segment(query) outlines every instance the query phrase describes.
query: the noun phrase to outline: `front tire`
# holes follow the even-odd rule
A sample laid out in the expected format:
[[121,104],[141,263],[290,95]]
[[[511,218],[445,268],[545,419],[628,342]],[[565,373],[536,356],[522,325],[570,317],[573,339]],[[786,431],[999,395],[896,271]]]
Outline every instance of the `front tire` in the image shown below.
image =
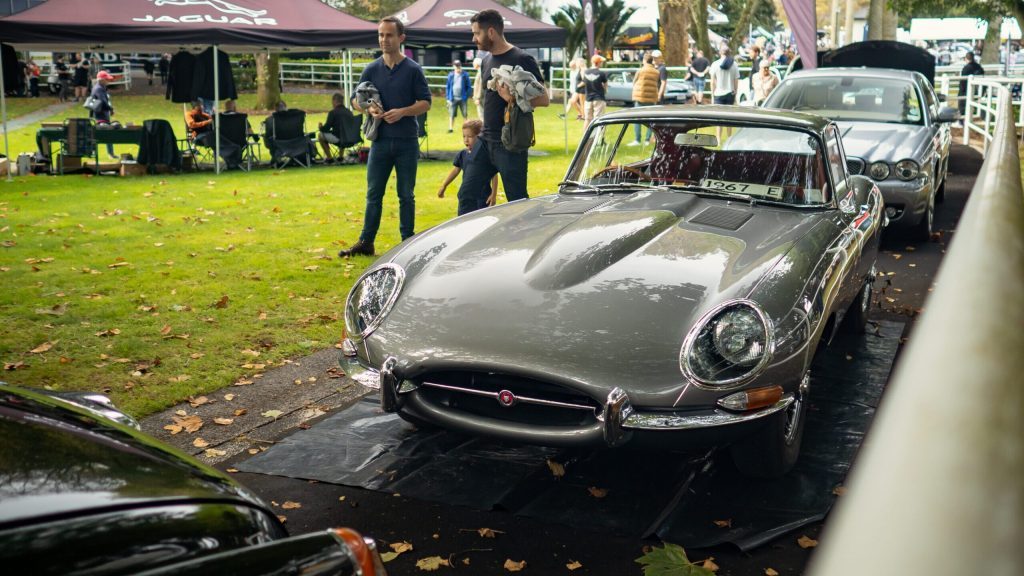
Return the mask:
[[922,216],[920,221],[913,230],[913,235],[914,239],[920,242],[926,242],[930,241],[933,230],[934,222],[935,205],[936,195],[930,195],[925,212]]
[[730,451],[734,464],[742,474],[753,477],[766,478],[778,478],[787,473],[795,464],[798,459],[806,415],[807,394],[809,374],[805,374],[795,400],[787,409],[770,416],[764,427],[732,445]]

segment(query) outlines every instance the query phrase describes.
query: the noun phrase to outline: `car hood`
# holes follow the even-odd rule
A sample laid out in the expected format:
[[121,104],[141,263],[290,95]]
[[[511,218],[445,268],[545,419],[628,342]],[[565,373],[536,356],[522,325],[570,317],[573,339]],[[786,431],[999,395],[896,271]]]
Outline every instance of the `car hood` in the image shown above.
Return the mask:
[[625,378],[643,374],[651,389],[667,393],[680,385],[679,351],[688,329],[709,309],[729,299],[746,297],[765,274],[822,218],[821,213],[729,202],[670,191],[644,191],[631,194],[574,197],[558,195],[511,203],[458,218],[403,245],[391,260],[406,269],[406,282],[390,315],[368,341],[374,349],[400,356],[409,369],[425,371],[443,365],[489,365],[570,378],[595,385],[594,396]]
[[0,384],[0,435],[5,446],[0,452],[0,526],[42,517],[64,516],[186,501],[231,502],[252,507],[263,507],[258,499],[216,470],[206,467],[136,431],[55,399],[47,394]]
[[922,155],[920,151],[929,141],[929,130],[923,126],[886,123],[860,122],[848,122],[840,121],[836,122],[841,132],[842,142],[847,156],[859,157],[868,162],[881,161],[896,162],[907,158],[920,159]]

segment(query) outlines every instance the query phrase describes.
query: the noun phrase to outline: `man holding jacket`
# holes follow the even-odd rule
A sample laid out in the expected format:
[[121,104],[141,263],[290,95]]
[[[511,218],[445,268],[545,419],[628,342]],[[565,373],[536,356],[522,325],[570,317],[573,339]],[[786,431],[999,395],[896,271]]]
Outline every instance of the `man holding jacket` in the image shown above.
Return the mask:
[[457,116],[460,109],[462,113],[463,119],[467,119],[468,99],[470,94],[473,89],[468,73],[462,69],[460,60],[454,60],[452,64],[454,69],[448,74],[446,88],[446,97],[449,115],[449,124],[448,133],[453,133],[453,121]]

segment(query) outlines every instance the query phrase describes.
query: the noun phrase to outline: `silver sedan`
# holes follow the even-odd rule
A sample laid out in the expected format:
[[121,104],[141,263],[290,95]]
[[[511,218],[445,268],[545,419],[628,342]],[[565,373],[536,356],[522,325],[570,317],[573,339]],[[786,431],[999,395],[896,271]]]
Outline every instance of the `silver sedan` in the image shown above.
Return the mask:
[[790,74],[765,102],[764,107],[812,112],[834,120],[840,128],[850,173],[867,175],[877,184],[884,198],[889,218],[894,226],[909,231],[919,240],[925,241],[931,236],[936,202],[943,199],[951,143],[950,124],[958,117],[955,109],[941,105],[931,85],[923,75],[917,72],[876,68],[826,68],[810,71],[800,71]]

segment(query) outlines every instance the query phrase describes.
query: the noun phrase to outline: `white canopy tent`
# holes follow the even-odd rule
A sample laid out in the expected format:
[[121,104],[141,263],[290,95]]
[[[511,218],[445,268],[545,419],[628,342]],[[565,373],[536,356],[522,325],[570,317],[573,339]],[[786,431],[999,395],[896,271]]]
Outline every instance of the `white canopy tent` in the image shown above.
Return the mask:
[[[909,37],[912,41],[920,40],[927,41],[956,40],[981,40],[985,38],[988,27],[987,20],[972,18],[916,18],[911,21]],[[1000,39],[1021,39],[1021,30],[1015,18],[1006,18],[1002,23]]]

